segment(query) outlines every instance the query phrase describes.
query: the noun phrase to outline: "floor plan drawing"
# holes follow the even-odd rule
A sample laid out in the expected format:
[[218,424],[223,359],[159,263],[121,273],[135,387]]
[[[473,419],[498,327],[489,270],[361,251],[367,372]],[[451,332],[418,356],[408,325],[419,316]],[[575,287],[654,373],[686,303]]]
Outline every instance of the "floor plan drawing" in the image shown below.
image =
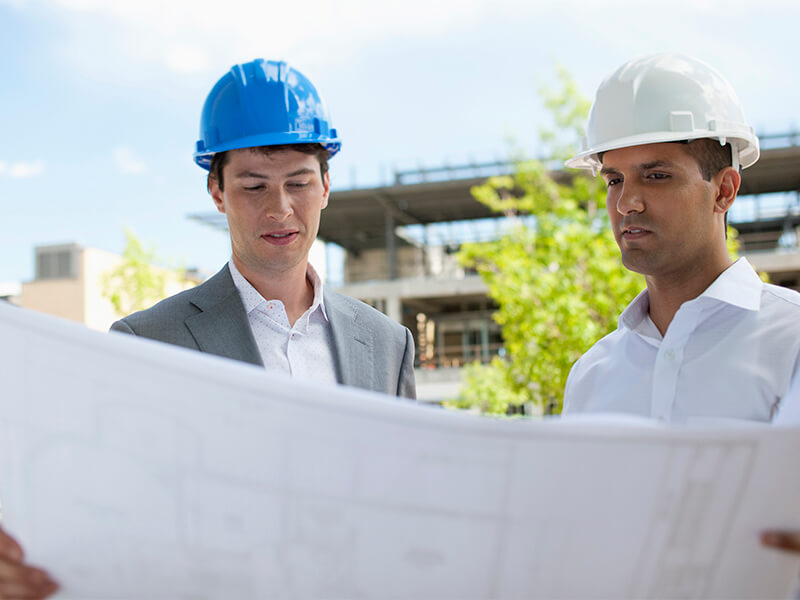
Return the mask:
[[800,526],[800,506],[779,499],[800,496],[800,477],[792,458],[800,452],[799,430],[755,426],[675,429],[650,423],[607,420],[511,421],[450,412],[357,390],[296,381],[261,369],[129,337],[99,334],[56,319],[0,306],[0,375],[6,387],[0,401],[0,496],[5,526],[23,540],[31,560],[46,567],[64,586],[59,598],[74,600],[169,598],[191,600],[278,598],[434,598],[468,600],[503,598],[666,598],[781,597],[790,587],[800,564],[759,547],[757,531],[770,525]]

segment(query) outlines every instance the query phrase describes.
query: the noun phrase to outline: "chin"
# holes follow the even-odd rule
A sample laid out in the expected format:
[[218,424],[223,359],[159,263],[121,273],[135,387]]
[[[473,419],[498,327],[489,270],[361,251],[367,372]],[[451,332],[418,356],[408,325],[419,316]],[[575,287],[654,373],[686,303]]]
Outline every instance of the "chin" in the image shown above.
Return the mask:
[[646,257],[639,257],[639,259],[623,254],[622,259],[623,266],[630,271],[644,275],[650,275],[653,273],[654,269],[653,265],[647,260],[640,260]]

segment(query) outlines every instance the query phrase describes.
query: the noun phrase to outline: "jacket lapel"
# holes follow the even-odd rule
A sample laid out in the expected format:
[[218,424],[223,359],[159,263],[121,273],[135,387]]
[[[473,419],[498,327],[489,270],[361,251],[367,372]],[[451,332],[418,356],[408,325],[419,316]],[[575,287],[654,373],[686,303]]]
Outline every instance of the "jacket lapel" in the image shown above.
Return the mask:
[[330,322],[335,351],[339,382],[344,385],[374,390],[375,384],[374,361],[372,360],[373,340],[372,332],[361,324],[357,308],[338,294],[325,290],[324,296],[325,308]]
[[201,351],[257,365],[263,366],[260,354],[251,330],[243,304],[226,265],[222,270],[198,288],[191,301],[201,312],[186,319],[185,324],[194,337]]

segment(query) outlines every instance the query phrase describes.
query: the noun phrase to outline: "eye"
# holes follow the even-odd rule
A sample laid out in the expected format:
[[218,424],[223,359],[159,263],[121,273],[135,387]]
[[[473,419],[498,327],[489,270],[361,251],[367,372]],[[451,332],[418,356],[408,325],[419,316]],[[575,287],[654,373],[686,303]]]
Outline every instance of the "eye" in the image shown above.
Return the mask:
[[257,185],[245,186],[244,187],[245,190],[251,192],[259,191],[263,190],[265,186],[262,184],[255,184]]
[[297,189],[301,189],[306,187],[310,184],[307,182],[290,182],[286,185],[291,188]]
[[656,180],[660,180],[667,179],[671,176],[669,174],[661,172],[655,172],[647,175],[647,178],[649,179]]
[[620,183],[623,181],[621,177],[610,177],[606,182],[607,187],[611,187]]

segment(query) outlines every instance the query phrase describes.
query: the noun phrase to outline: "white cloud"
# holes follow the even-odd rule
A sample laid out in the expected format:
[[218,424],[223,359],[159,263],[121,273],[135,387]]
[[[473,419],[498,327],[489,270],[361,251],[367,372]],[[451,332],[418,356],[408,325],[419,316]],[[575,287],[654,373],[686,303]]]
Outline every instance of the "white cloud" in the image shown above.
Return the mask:
[[[275,2],[254,3],[250,0],[227,0],[223,7],[215,0],[119,0],[43,0],[61,14],[60,23],[74,33],[66,40],[74,48],[65,48],[66,53],[84,63],[88,60],[107,71],[112,69],[124,77],[126,71],[113,62],[120,56],[140,62],[161,64],[163,68],[175,73],[216,72],[232,64],[259,57],[280,58],[305,64],[340,61],[373,41],[385,41],[400,37],[431,37],[442,31],[479,23],[483,15],[503,5],[520,5],[516,0],[442,0],[390,0],[383,2],[360,0],[308,0],[302,4]],[[90,14],[107,20],[109,24],[101,41],[106,45],[106,53],[94,54],[88,50],[99,45],[86,37],[85,21]]]
[[182,73],[187,73],[202,72],[209,69],[210,65],[210,61],[207,52],[202,48],[183,46],[176,46],[166,50],[165,62],[168,68],[175,72]]
[[118,170],[124,174],[142,174],[147,171],[147,167],[145,163],[131,148],[124,146],[118,146],[113,150],[112,155],[113,160]]
[[[668,20],[657,27],[643,27],[639,3],[634,0],[609,0],[603,4],[582,0],[566,0],[560,4],[544,0],[390,0],[379,2],[372,0],[306,0],[302,3],[241,0],[169,0],[38,0],[57,15],[60,26],[69,32],[61,41],[60,51],[77,69],[104,80],[139,82],[155,76],[153,65],[159,65],[165,72],[183,75],[202,73],[217,75],[233,64],[259,57],[287,60],[312,74],[334,63],[341,65],[375,44],[391,45],[393,40],[408,38],[435,38],[481,26],[488,15],[501,15],[509,19],[537,22],[543,18],[559,23],[562,28],[589,33],[589,40],[598,35],[612,36],[630,48],[638,41],[652,47],[651,37],[670,47],[694,36],[685,35],[690,14],[704,14],[704,19],[694,19],[704,24],[721,10],[745,14],[750,3],[740,0],[675,0],[676,10],[659,18]],[[709,37],[725,51],[742,45],[734,37],[724,39]],[[789,5],[797,0],[774,0]],[[105,20],[103,28],[93,25]]]
[[7,177],[17,179],[34,178],[44,173],[44,161],[37,160],[26,162],[23,161],[11,162],[0,161],[0,177]]
[[85,11],[97,8],[100,3],[93,0],[55,0],[55,4],[62,6],[62,7],[78,11]]
[[[315,82],[326,81],[320,74],[343,73],[367,61],[363,57],[401,53],[418,40],[432,49],[430,61],[403,65],[403,76],[413,85],[416,72],[447,71],[437,63],[456,60],[448,53],[453,40],[480,40],[480,31],[504,22],[530,25],[531,39],[548,39],[551,31],[557,41],[508,44],[510,56],[498,65],[498,74],[476,73],[476,80],[490,81],[493,76],[508,77],[507,65],[516,64],[521,82],[539,77],[535,70],[554,56],[568,65],[586,91],[594,90],[604,75],[632,56],[673,49],[697,56],[718,68],[731,82],[747,107],[771,102],[780,110],[791,103],[760,91],[774,88],[775,73],[793,72],[790,42],[772,40],[773,17],[789,21],[798,14],[797,0],[773,0],[758,6],[745,0],[673,0],[670,11],[659,13],[656,27],[644,17],[638,0],[610,0],[600,3],[587,0],[455,0],[337,0],[306,0],[302,3],[237,0],[155,0],[0,0],[48,19],[58,35],[53,51],[83,79],[125,86],[138,90],[153,89],[163,96],[186,94],[195,99],[232,65],[259,57],[287,60]],[[707,24],[712,22],[721,30],[746,30],[751,43],[743,45],[737,36],[708,36]],[[487,54],[503,56],[503,48],[487,48]],[[762,29],[755,31],[747,26],[757,17]],[[523,47],[533,52],[523,59],[515,53]],[[395,84],[391,70],[381,84]],[[332,86],[327,82],[322,85],[328,99]]]

